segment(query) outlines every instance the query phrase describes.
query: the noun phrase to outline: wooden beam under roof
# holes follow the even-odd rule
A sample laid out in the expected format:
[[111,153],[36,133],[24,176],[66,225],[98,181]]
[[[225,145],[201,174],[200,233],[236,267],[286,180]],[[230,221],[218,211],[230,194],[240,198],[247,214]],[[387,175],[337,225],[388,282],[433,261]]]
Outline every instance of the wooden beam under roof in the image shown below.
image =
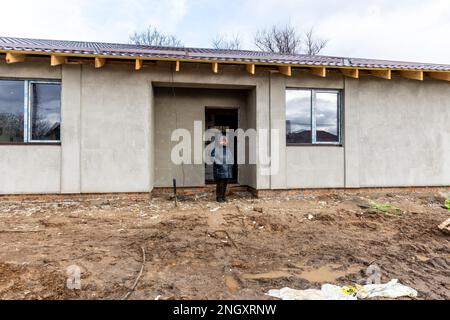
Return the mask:
[[6,55],[5,59],[8,64],[24,62],[26,58],[26,55],[24,54],[11,53],[7,52]]
[[310,67],[311,74],[324,78],[326,77],[327,73],[327,71],[325,67],[312,67],[311,69]]
[[175,71],[178,72],[180,72],[181,68],[181,63],[180,61],[176,61],[175,67]]
[[423,71],[411,71],[403,70],[398,72],[401,77],[413,80],[423,81],[424,79],[424,75]]
[[370,73],[372,75],[379,78],[390,80],[392,79],[392,74],[391,70],[371,70]]
[[51,66],[57,66],[65,64],[67,59],[63,56],[51,55],[51,60],[50,62]]
[[340,69],[341,72],[344,76],[356,79],[359,79],[359,69]]
[[255,64],[247,64],[246,67],[246,69],[248,73],[253,75],[255,74],[256,68]]
[[450,72],[427,72],[426,75],[431,78],[437,80],[450,81]]
[[135,61],[135,70],[138,71],[142,69],[143,65],[143,60],[137,59]]
[[215,63],[212,63],[212,69],[213,73],[217,74],[219,71],[219,65],[216,61]]
[[286,76],[292,76],[292,67],[290,66],[279,66],[278,69],[280,73]]
[[100,68],[104,67],[105,63],[106,65],[106,60],[107,59],[103,58],[96,57],[95,60],[95,68]]

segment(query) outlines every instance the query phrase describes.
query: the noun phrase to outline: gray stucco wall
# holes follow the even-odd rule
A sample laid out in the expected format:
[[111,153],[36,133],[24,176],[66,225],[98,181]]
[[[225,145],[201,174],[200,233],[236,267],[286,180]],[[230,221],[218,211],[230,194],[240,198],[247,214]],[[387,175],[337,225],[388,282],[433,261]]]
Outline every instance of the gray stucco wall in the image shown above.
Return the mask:
[[[422,82],[399,79],[394,80],[394,85],[386,81],[364,78],[359,81],[358,94],[350,105],[352,109],[346,111],[352,115],[351,110],[359,109],[358,131],[353,132],[358,136],[353,139],[358,143],[359,155],[359,187],[388,186],[450,186],[450,83],[429,80]],[[355,171],[348,174],[356,174]]]
[[[0,145],[0,194],[31,193],[59,193],[61,189],[61,146],[18,146]],[[61,69],[53,68],[46,64],[31,62],[26,64],[8,65],[2,61],[0,64],[0,78],[18,78],[41,79],[61,79]]]
[[150,124],[149,120],[151,107],[151,83],[144,78],[138,73],[125,73],[119,68],[106,68],[100,72],[84,64],[82,76],[81,123],[81,190],[88,193],[103,192],[144,192],[150,190],[149,154]]
[[[238,102],[246,107],[246,128],[271,128],[281,130],[278,147],[273,140],[265,144],[256,143],[255,149],[267,152],[279,149],[280,171],[271,176],[263,176],[257,166],[246,166],[239,182],[261,189],[343,187],[450,186],[450,83],[428,80],[421,82],[394,78],[391,82],[363,75],[359,80],[343,78],[340,74],[331,72],[325,80],[297,70],[290,78],[277,74],[258,73],[254,76],[248,75],[242,67],[222,66],[218,75],[212,73],[209,65],[183,64],[181,72],[172,73],[169,65],[150,66],[138,72],[134,71],[132,66],[107,64],[104,68],[97,70],[91,65],[68,65],[52,68],[45,62],[29,62],[8,66],[2,61],[0,65],[0,78],[62,79],[62,146],[14,146],[0,145],[0,193],[60,193],[135,192],[149,192],[156,186],[169,186],[178,168],[163,165],[169,154],[161,132],[174,126],[170,113],[171,108],[179,109],[184,127],[189,129],[194,119],[203,119],[204,112],[201,106],[212,104],[208,97],[187,97],[190,113],[179,106],[170,106],[163,96],[154,94],[154,87],[169,83],[179,86],[247,89],[249,94]],[[345,97],[344,114],[344,145],[340,147],[286,147],[285,134],[285,87],[344,89]],[[193,170],[186,170],[185,185],[202,185],[204,181],[203,165]],[[220,98],[217,104],[237,104],[236,97]]]

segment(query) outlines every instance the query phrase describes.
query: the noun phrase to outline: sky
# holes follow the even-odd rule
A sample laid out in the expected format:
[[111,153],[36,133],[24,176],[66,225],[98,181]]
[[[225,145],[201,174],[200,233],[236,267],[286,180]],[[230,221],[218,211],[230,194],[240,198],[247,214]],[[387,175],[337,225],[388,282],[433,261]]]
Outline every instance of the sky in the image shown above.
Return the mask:
[[209,47],[213,38],[219,34],[226,36],[239,35],[242,40],[244,49],[255,49],[253,38],[257,30],[276,25],[290,24],[300,31],[313,27],[318,36],[330,40],[322,54],[326,55],[442,63],[450,64],[450,0],[316,0],[312,1],[298,0],[94,0],[21,0],[9,1],[3,0],[1,4],[0,19],[0,36],[9,36],[37,38],[127,43],[132,32],[142,30],[151,25],[164,32],[174,34],[187,46],[200,47]]

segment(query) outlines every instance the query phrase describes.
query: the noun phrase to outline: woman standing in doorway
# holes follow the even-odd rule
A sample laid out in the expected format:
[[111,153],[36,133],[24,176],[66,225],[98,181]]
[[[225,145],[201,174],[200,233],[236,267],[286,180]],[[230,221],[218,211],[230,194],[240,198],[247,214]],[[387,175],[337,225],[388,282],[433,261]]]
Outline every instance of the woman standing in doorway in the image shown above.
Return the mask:
[[226,192],[228,181],[233,178],[233,174],[234,158],[228,146],[228,140],[226,136],[222,135],[216,142],[215,146],[212,151],[211,154],[213,165],[214,178],[217,184],[216,191],[216,200],[221,203],[226,201]]

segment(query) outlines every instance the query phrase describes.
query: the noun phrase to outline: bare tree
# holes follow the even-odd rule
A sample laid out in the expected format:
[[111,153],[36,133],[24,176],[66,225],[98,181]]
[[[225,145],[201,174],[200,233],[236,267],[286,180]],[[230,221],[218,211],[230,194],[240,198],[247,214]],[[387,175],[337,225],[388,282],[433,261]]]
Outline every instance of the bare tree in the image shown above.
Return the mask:
[[290,24],[283,27],[273,26],[269,29],[261,30],[257,32],[254,40],[255,44],[260,50],[277,53],[291,54],[302,53],[310,55],[316,55],[327,46],[328,40],[315,37],[314,29],[312,28],[305,32],[303,36],[293,27]]
[[242,46],[242,42],[240,37],[239,35],[235,35],[230,38],[227,38],[220,34],[215,36],[212,40],[212,45],[214,49],[236,50],[240,50]]
[[305,32],[304,35],[304,39],[305,53],[309,55],[316,55],[320,53],[326,46],[328,42],[328,40],[315,37],[314,30],[315,29],[311,28]]
[[277,53],[292,54],[300,52],[302,39],[297,33],[294,27],[287,25],[283,27],[279,27],[274,25],[269,29],[259,30],[256,35],[254,40],[255,44],[260,50],[265,51]]
[[183,47],[184,45],[176,36],[169,34],[165,34],[161,32],[157,29],[151,26],[150,26],[145,30],[140,32],[136,32],[130,36],[130,42],[137,45],[159,46],[166,47]]
[[18,114],[8,113],[0,113],[0,136],[5,136],[2,138],[7,138],[11,142],[20,138],[23,139],[23,132],[24,118],[23,114]]

